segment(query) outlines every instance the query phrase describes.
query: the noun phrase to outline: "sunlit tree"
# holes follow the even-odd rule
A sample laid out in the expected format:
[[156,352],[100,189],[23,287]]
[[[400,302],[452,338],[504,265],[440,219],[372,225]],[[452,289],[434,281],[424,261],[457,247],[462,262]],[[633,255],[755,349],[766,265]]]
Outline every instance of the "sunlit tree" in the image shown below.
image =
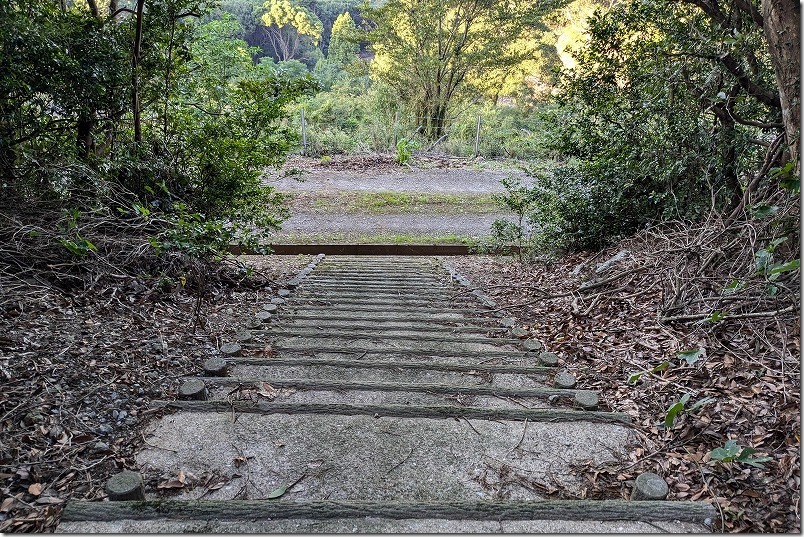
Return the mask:
[[304,40],[315,46],[320,39],[323,31],[323,26],[319,18],[311,11],[305,7],[290,0],[270,0],[263,5],[266,11],[261,18],[261,23],[268,28],[267,34],[271,45],[278,61],[285,61],[296,57],[299,51],[300,45]]

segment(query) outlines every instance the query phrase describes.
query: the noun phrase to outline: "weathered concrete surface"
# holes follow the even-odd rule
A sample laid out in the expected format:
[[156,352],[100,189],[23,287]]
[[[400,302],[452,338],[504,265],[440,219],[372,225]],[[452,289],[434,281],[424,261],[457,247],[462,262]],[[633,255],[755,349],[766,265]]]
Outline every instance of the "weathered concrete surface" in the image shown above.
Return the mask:
[[[492,422],[477,420],[378,418],[363,416],[258,415],[236,416],[233,422],[231,414],[181,413],[166,417],[149,429],[146,441],[153,446],[137,454],[137,462],[148,475],[176,474],[180,469],[198,476],[207,471],[232,478],[231,484],[205,495],[206,499],[232,499],[244,486],[247,499],[265,497],[269,492],[306,474],[288,493],[290,500],[315,499],[413,500],[430,501],[488,499],[503,497],[514,499],[540,499],[539,493],[516,480],[554,480],[573,491],[579,485],[568,466],[582,460],[609,461],[627,440],[630,430],[613,424]],[[205,488],[181,493],[179,498],[194,499],[206,492]]]
[[[161,498],[155,485],[184,471],[189,483],[202,476],[215,476],[225,482],[219,489],[187,486],[176,491],[175,499],[223,500],[227,503],[263,498],[292,483],[276,502],[343,501],[393,502],[500,501],[539,501],[545,485],[559,487],[571,494],[578,493],[581,482],[572,465],[588,461],[602,463],[623,457],[631,430],[606,414],[596,419],[593,413],[572,409],[573,397],[503,397],[504,391],[544,389],[554,370],[541,368],[538,375],[521,371],[469,373],[448,368],[506,364],[531,368],[538,365],[536,352],[524,352],[522,342],[505,339],[507,332],[488,332],[489,327],[500,327],[499,318],[486,314],[472,296],[450,299],[466,290],[466,280],[448,273],[432,258],[324,258],[288,298],[242,348],[244,355],[227,357],[229,379],[205,378],[211,402],[190,405],[151,424],[146,431],[146,447],[135,456],[146,481],[146,497]],[[70,522],[60,525],[59,532],[104,532],[399,533],[538,532],[602,533],[708,531],[705,527],[687,523],[664,522],[535,520],[515,521],[451,520],[420,511],[419,518],[363,516],[365,505],[348,517],[326,519],[320,514],[285,520],[241,517],[238,521],[116,520],[109,522]],[[289,360],[329,359],[373,362],[371,367],[301,363],[270,364],[271,358]],[[490,387],[497,391],[492,394],[459,393]],[[466,332],[450,325],[471,327]],[[262,382],[272,380],[279,390]],[[429,363],[443,369],[426,369]]]
[[56,533],[245,533],[249,534],[268,533],[304,533],[308,534],[363,533],[446,533],[450,534],[471,533],[548,533],[552,534],[577,533],[649,534],[654,533],[700,533],[709,530],[697,524],[686,522],[651,522],[618,521],[612,522],[548,520],[524,521],[462,521],[439,519],[410,519],[392,520],[367,517],[356,519],[311,520],[239,521],[154,521],[122,520],[111,522],[75,522],[61,523]]

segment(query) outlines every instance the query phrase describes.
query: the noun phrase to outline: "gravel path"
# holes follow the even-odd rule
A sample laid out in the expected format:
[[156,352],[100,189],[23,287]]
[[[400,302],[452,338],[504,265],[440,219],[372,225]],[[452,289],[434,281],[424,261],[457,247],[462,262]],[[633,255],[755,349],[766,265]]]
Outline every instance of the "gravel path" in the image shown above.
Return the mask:
[[501,180],[511,173],[497,170],[448,169],[428,170],[410,170],[400,169],[400,171],[358,174],[353,171],[326,171],[318,170],[305,174],[301,180],[293,178],[281,178],[269,181],[281,192],[307,191],[386,191],[428,193],[471,194],[485,194],[503,191]]
[[315,235],[376,233],[381,234],[442,235],[457,235],[475,238],[487,236],[495,219],[506,216],[501,214],[471,215],[431,215],[401,214],[387,215],[361,214],[343,215],[296,213],[284,223],[282,231],[275,234],[279,238],[310,234]]
[[[486,163],[469,167],[453,165],[434,167],[425,162],[410,168],[398,166],[379,157],[349,160],[344,157],[327,166],[314,159],[295,157],[287,167],[303,170],[302,178],[283,177],[278,172],[266,175],[266,182],[284,193],[305,192],[316,192],[331,198],[339,193],[391,192],[425,194],[445,194],[470,197],[486,195],[503,191],[501,180],[510,175],[524,177],[522,170],[501,169],[496,163]],[[363,213],[353,214],[323,214],[303,205],[295,207],[291,217],[283,224],[283,230],[276,235],[279,240],[301,240],[319,237],[323,240],[334,235],[351,237],[374,234],[381,235],[398,234],[432,236],[456,235],[475,239],[488,236],[493,222],[505,214],[472,214],[463,212],[459,206],[448,206],[419,213],[414,212],[390,214]]]

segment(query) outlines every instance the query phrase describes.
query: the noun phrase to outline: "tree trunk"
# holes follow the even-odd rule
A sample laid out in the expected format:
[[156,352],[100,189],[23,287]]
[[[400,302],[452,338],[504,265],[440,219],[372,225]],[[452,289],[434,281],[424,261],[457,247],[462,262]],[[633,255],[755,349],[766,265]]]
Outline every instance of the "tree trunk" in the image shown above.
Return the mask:
[[139,90],[139,67],[142,38],[143,14],[145,0],[138,0],[136,8],[136,26],[135,37],[132,56],[132,108],[134,124],[134,140],[137,144],[142,141]]
[[762,0],[761,4],[764,21],[764,29],[777,82],[782,108],[782,114],[791,160],[796,161],[796,173],[799,173],[800,115],[801,110],[799,97],[801,84],[800,42],[801,34],[799,23],[800,19],[800,6],[797,0]]
[[77,125],[77,129],[76,144],[79,158],[83,161],[87,161],[94,150],[95,146],[92,132],[95,122],[91,117],[83,116],[79,118]]

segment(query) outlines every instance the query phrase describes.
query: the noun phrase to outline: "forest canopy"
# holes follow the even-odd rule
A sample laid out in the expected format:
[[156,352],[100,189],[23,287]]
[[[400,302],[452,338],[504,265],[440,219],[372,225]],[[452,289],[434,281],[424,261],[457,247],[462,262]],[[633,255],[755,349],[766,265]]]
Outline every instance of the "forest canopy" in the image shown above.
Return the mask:
[[[797,194],[800,84],[798,6],[777,2],[687,0],[503,2],[491,0],[392,0],[370,3],[353,0],[55,0],[31,3],[14,0],[1,5],[0,168],[7,200],[17,206],[45,199],[65,203],[75,194],[114,184],[132,196],[121,210],[141,219],[155,212],[190,239],[181,242],[187,248],[263,239],[280,224],[284,210],[280,198],[259,181],[265,167],[277,165],[298,145],[300,108],[305,109],[310,151],[337,152],[440,147],[466,156],[481,115],[488,134],[475,152],[529,161],[536,179],[530,196],[540,201],[529,214],[538,242],[566,248],[598,248],[651,222],[677,218],[699,218],[712,209],[734,218],[765,205],[776,207],[778,191]],[[176,235],[165,230],[153,244],[174,247]],[[93,241],[59,238],[88,249]]]

